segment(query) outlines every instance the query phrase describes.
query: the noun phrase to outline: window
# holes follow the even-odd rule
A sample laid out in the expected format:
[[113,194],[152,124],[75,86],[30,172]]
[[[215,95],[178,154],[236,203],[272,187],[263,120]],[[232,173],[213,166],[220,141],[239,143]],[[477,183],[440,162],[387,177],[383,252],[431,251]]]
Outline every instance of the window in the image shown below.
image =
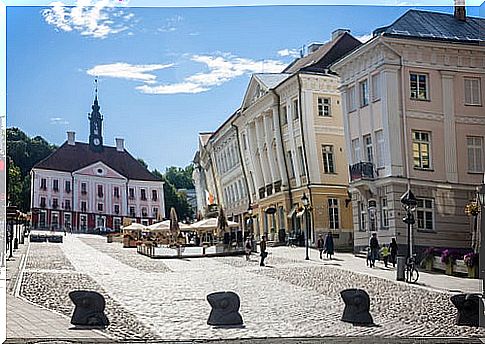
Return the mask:
[[119,205],[117,204],[114,205],[114,210],[115,214],[119,214],[120,210]]
[[136,215],[135,211],[135,207],[134,206],[130,206],[130,217],[135,217]]
[[45,206],[46,208],[46,199],[45,197],[41,197],[40,200],[40,207],[44,208]]
[[483,137],[467,137],[468,161],[468,172],[484,172],[483,161]]
[[114,196],[115,198],[119,198],[120,196],[119,187],[114,187]]
[[417,199],[417,205],[416,209],[417,219],[417,228],[423,230],[433,230],[433,199]]
[[330,117],[331,115],[331,99],[329,98],[320,98],[319,96],[318,101],[318,115],[321,116],[326,117]]
[[80,229],[84,231],[87,229],[87,215],[80,215]]
[[373,153],[372,140],[371,135],[365,135],[364,138],[365,147],[366,157],[367,161],[372,163],[373,161]]
[[376,151],[376,160],[377,166],[378,168],[383,167],[384,167],[384,154],[385,146],[384,139],[383,130],[379,130],[375,132],[376,142],[377,140]]
[[382,197],[381,200],[381,224],[382,228],[388,229],[389,227],[389,219],[388,206],[387,199],[386,197]]
[[428,100],[428,96],[427,83],[428,76],[426,74],[422,74],[410,73],[410,91],[411,99],[422,100]]
[[82,212],[86,212],[87,210],[87,202],[83,201],[81,203],[81,210]]
[[329,145],[324,145],[323,148],[323,156],[324,172],[327,173],[335,173],[334,161],[333,152],[333,146]]
[[129,188],[129,197],[130,199],[134,199],[135,195],[134,190],[134,188]]
[[305,167],[304,156],[302,146],[299,146],[298,149],[299,160],[300,164],[299,163],[300,171],[300,176],[306,175],[305,174]]
[[46,227],[46,223],[47,213],[45,210],[41,210],[39,216],[39,226],[40,228],[44,228]]
[[65,181],[65,191],[66,193],[70,193],[71,191],[71,182],[69,181]]
[[113,229],[118,231],[119,230],[121,229],[121,218],[115,217],[113,221]]
[[52,207],[55,209],[59,207],[58,200],[57,198],[53,198],[52,203]]
[[339,216],[338,199],[331,198],[329,199],[328,200],[329,220],[330,221],[329,228],[332,229],[336,229],[340,228],[339,225]]
[[380,94],[380,74],[376,74],[372,76],[372,101],[376,101],[380,99],[381,95]]
[[413,154],[414,168],[429,169],[431,165],[430,164],[430,133],[428,132],[413,131]]
[[293,119],[295,120],[299,118],[299,106],[298,99],[294,99],[296,100],[293,100]]
[[59,191],[59,181],[56,179],[54,179],[53,182],[53,191]]
[[465,78],[464,80],[465,98],[465,105],[481,105],[480,92],[481,94],[480,85],[480,78]]
[[103,187],[102,185],[98,185],[97,188],[97,193],[98,197],[103,197]]
[[155,206],[152,210],[153,217],[156,219],[158,219],[158,208],[156,207]]
[[70,210],[71,208],[70,200],[65,200],[64,203],[64,207],[66,210]]
[[290,178],[295,178],[295,171],[294,167],[292,154],[291,151],[289,151],[287,152],[288,156],[288,160],[290,167]]
[[98,211],[103,211],[103,203],[98,203],[97,206]]
[[247,150],[247,148],[246,135],[244,134],[242,134],[242,138],[243,148],[245,150]]
[[87,192],[87,184],[85,183],[81,183],[81,194],[86,194]]
[[360,220],[359,223],[360,227],[359,228],[360,231],[366,231],[366,220],[367,214],[366,207],[364,202],[359,202],[359,210],[360,214],[359,219]]
[[360,95],[360,106],[363,107],[368,105],[369,103],[369,94],[368,83],[367,79],[359,83]]
[[281,118],[281,121],[282,125],[286,125],[288,123],[287,112],[287,108],[285,104],[281,109],[281,115],[280,113]]
[[147,200],[146,195],[146,190],[144,189],[142,189],[140,190],[141,194],[141,199],[142,201],[146,201]]
[[53,229],[57,229],[59,224],[59,213],[57,212],[52,212],[51,217],[52,218],[51,223]]
[[157,201],[158,199],[158,197],[157,190],[152,190],[152,201]]
[[147,217],[148,216],[147,209],[146,207],[142,207],[142,215],[143,217]]
[[43,190],[46,190],[47,188],[46,183],[46,179],[44,178],[41,179],[41,184],[40,188]]
[[355,163],[359,162],[361,161],[360,152],[360,143],[358,138],[354,139],[353,139],[351,143],[352,149],[352,162]]
[[348,108],[348,112],[354,111],[356,109],[355,92],[355,86],[351,86],[347,91],[347,98]]

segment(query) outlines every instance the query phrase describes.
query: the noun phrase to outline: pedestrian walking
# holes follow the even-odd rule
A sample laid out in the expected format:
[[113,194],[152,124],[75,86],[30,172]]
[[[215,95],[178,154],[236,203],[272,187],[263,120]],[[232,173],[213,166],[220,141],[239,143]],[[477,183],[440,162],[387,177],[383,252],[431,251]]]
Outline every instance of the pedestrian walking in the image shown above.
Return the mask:
[[252,249],[251,237],[248,236],[246,239],[245,246],[245,251],[246,261],[249,261]]
[[322,234],[320,234],[317,243],[317,247],[319,251],[320,257],[320,259],[323,259],[323,257],[322,255],[324,250],[325,244]]
[[325,251],[328,259],[329,258],[331,260],[334,253],[334,243],[333,236],[331,231],[329,231],[325,239]]
[[394,268],[396,263],[396,258],[398,250],[398,246],[395,238],[392,238],[391,242],[389,246],[390,246],[390,253],[391,261]]
[[388,266],[388,262],[389,256],[390,254],[389,249],[386,244],[384,244],[380,251],[382,257],[384,262],[385,267],[387,268]]
[[67,234],[67,232],[65,227],[63,227],[63,232],[65,237]]
[[260,255],[261,257],[260,266],[265,266],[264,261],[268,254],[266,251],[266,239],[265,235],[263,235],[260,242]]
[[371,252],[371,256],[370,267],[375,267],[375,260],[378,259],[379,253],[379,244],[376,233],[373,233],[369,244]]

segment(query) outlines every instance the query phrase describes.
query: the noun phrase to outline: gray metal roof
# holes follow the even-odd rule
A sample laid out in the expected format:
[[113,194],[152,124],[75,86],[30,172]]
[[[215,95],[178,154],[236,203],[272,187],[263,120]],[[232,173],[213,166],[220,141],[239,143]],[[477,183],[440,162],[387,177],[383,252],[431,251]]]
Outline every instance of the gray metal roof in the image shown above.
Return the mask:
[[394,36],[413,39],[434,40],[441,40],[452,41],[462,43],[477,44],[485,41],[485,19],[474,17],[467,17],[465,21],[461,21],[455,18],[453,14],[433,12],[417,10],[409,10],[399,18],[391,25],[374,30],[374,36],[382,34],[386,36]]
[[275,87],[291,75],[292,74],[282,73],[257,73],[253,75],[269,89],[271,89]]

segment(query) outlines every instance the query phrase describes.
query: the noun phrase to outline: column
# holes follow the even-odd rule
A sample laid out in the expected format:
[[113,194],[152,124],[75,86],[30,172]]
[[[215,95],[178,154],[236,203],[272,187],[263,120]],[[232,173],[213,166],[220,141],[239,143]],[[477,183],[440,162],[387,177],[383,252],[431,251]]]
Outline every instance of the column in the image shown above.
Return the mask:
[[256,185],[254,185],[256,194],[257,194],[260,187],[264,186],[264,182],[260,164],[260,162],[256,155],[257,149],[258,151],[257,144],[257,140],[255,130],[256,132],[254,122],[248,123],[248,127],[247,131],[249,140],[248,139],[249,150],[250,154],[249,155],[252,166],[253,175],[255,180]]
[[456,130],[455,119],[454,104],[455,98],[453,81],[454,83],[454,73],[451,72],[441,71],[443,95],[444,128],[444,136],[446,139],[444,140],[445,158],[445,164],[446,178],[448,182],[454,183],[458,183],[456,140]]
[[273,116],[272,117],[274,125],[275,131],[274,129],[274,134],[276,146],[276,153],[278,164],[279,175],[282,181],[282,185],[288,185],[288,181],[285,167],[284,162],[284,150],[281,138],[282,135],[278,117],[279,113],[278,109],[279,105],[276,105],[272,107]]
[[272,123],[271,114],[263,115],[263,122],[265,129],[265,140],[267,152],[268,162],[270,172],[271,176],[271,182],[273,183],[279,179],[279,177],[277,174],[277,169],[275,160],[273,152],[272,141],[273,136]]
[[255,121],[255,125],[256,139],[257,141],[259,154],[258,155],[260,160],[259,163],[262,168],[262,172],[264,181],[264,187],[271,182],[271,177],[269,169],[268,161],[265,157],[264,142],[264,136],[262,122],[262,118],[257,118]]

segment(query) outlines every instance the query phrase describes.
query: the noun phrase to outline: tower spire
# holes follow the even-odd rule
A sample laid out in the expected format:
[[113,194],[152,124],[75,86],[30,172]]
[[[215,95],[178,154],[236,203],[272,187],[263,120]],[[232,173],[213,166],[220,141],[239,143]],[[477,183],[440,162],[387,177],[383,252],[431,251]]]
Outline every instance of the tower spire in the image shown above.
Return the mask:
[[92,106],[92,113],[88,114],[88,118],[90,122],[90,130],[89,143],[91,150],[98,152],[102,152],[103,148],[102,125],[103,117],[99,111],[100,107],[98,103],[98,76],[95,79],[95,96],[94,103]]
[[97,99],[98,91],[98,78],[96,75],[95,82],[95,102],[97,102],[98,98]]

